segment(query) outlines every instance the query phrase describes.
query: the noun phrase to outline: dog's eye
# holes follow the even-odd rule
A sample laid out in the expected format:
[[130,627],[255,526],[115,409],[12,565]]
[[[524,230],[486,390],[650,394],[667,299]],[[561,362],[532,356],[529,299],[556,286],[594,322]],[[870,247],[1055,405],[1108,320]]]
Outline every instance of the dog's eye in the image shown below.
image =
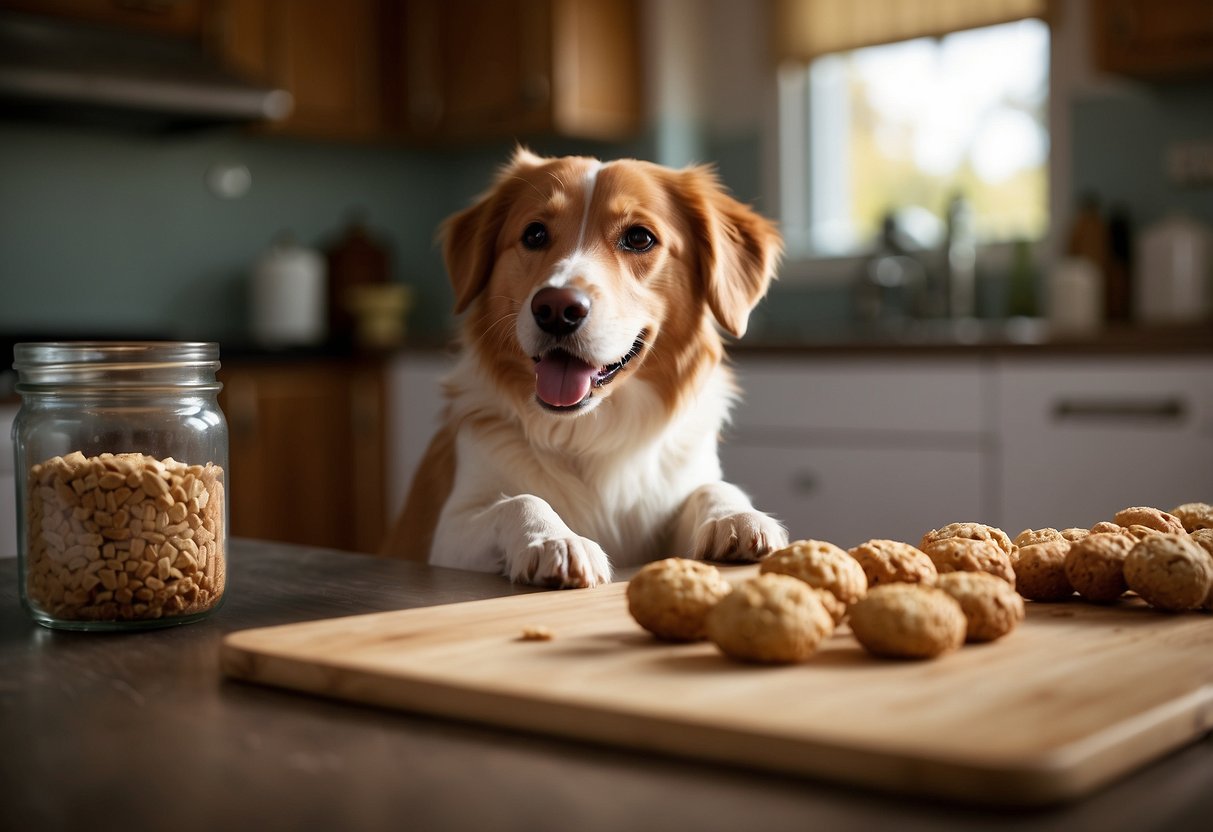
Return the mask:
[[526,248],[534,250],[542,248],[548,243],[548,230],[544,224],[539,222],[531,222],[524,230],[522,238],[522,243]]
[[637,225],[627,228],[620,240],[620,245],[627,250],[638,252],[645,252],[652,248],[657,242],[652,232],[642,226]]

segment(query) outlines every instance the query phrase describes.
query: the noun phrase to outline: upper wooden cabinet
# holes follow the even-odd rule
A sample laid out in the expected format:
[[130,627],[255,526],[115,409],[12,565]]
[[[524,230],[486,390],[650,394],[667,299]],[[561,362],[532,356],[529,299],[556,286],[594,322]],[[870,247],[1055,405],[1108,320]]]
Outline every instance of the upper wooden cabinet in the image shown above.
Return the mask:
[[202,27],[204,0],[0,0],[0,9],[16,11],[108,25],[113,25],[156,33],[192,37],[198,36]]
[[333,138],[362,139],[378,137],[381,127],[380,31],[379,17],[382,0],[344,0],[338,4],[328,0],[208,0],[208,40],[225,63],[252,76],[285,88],[294,97],[294,108],[288,119],[263,126],[268,131]]
[[264,131],[340,139],[419,140],[524,138],[547,134],[599,139],[632,137],[641,125],[643,106],[638,17],[640,0],[253,0],[0,0],[0,7],[200,39],[222,63],[257,80],[286,89],[294,97],[294,110],[286,120],[258,126]]
[[546,133],[594,139],[619,139],[635,134],[644,116],[637,0],[405,0],[387,5],[385,64],[386,119],[391,128],[408,136],[431,139],[516,137]]
[[1210,75],[1213,71],[1213,0],[1092,0],[1091,26],[1097,66],[1103,71],[1157,80]]

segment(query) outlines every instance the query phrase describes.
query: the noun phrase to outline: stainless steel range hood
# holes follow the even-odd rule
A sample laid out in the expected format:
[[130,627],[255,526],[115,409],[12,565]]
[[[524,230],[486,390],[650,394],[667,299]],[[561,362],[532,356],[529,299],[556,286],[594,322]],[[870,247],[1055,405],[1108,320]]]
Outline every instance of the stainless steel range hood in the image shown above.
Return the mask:
[[220,66],[197,42],[183,38],[152,35],[110,27],[95,26],[4,12],[0,17],[0,112],[65,117],[79,116],[129,118],[166,125],[226,123],[281,119],[288,115],[294,103],[288,91],[250,82]]

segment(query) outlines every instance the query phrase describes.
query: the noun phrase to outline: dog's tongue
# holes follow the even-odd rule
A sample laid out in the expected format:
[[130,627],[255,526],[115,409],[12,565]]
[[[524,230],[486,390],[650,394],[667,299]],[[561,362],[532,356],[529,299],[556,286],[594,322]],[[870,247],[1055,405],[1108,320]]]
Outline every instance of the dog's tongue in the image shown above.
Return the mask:
[[577,358],[561,350],[554,350],[541,358],[535,365],[536,379],[536,393],[543,402],[555,407],[567,407],[581,402],[588,394],[596,369]]

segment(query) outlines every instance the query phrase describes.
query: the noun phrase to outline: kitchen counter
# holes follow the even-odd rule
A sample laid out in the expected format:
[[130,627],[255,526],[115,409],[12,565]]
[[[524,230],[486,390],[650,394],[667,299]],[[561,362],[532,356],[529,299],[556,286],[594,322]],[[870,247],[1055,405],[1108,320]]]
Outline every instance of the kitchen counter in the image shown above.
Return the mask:
[[1196,325],[1156,327],[1111,325],[1090,333],[1059,333],[1051,331],[1047,322],[1041,319],[969,320],[919,320],[879,325],[839,324],[811,327],[793,333],[780,331],[756,332],[729,347],[730,353],[737,354],[804,356],[808,355],[937,356],[966,354],[1099,356],[1213,354],[1213,322]]
[[0,560],[0,791],[6,829],[223,830],[503,829],[556,830],[920,829],[939,828],[1180,830],[1202,828],[1213,813],[1213,736],[1186,747],[1082,802],[1049,810],[998,812],[889,797],[810,782],[340,703],[228,681],[218,671],[221,636],[238,629],[532,592],[493,576],[282,544],[235,540],[232,545],[228,600],[211,619],[182,627],[128,634],[50,632],[31,622],[18,603],[15,559]]

